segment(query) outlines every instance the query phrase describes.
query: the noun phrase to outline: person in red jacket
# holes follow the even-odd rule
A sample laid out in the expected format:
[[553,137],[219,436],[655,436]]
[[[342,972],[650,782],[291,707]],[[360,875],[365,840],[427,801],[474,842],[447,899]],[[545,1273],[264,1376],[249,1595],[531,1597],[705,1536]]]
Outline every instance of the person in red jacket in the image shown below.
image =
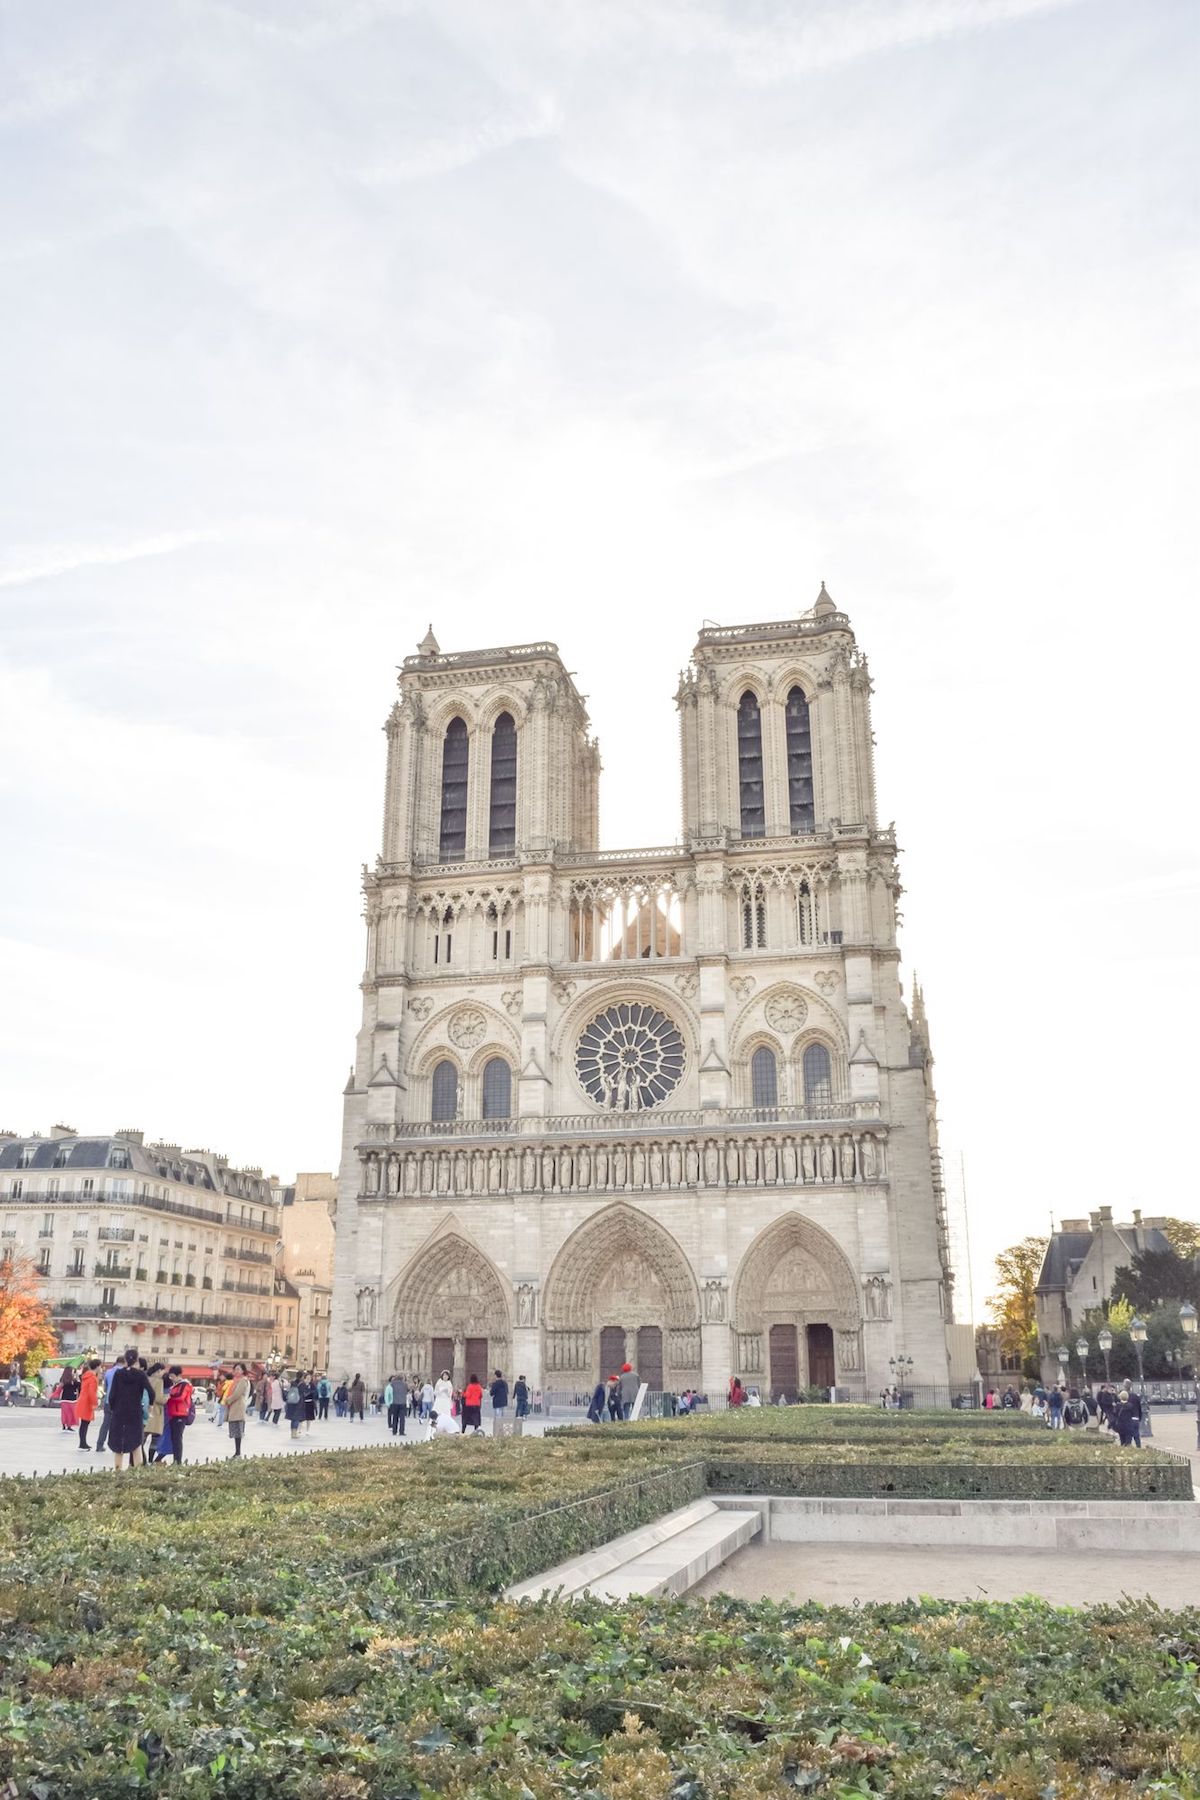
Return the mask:
[[87,1451],[92,1447],[87,1443],[88,1428],[97,1411],[100,1362],[95,1358],[85,1366],[81,1379],[79,1393],[75,1408],[76,1415],[79,1425],[79,1449]]
[[462,1429],[464,1433],[469,1430],[477,1431],[481,1430],[481,1411],[483,1391],[477,1376],[471,1373],[462,1395]]
[[165,1404],[165,1419],[170,1435],[173,1459],[177,1466],[183,1463],[183,1442],[185,1429],[195,1418],[193,1385],[184,1377],[180,1366],[175,1365],[167,1373],[168,1388]]

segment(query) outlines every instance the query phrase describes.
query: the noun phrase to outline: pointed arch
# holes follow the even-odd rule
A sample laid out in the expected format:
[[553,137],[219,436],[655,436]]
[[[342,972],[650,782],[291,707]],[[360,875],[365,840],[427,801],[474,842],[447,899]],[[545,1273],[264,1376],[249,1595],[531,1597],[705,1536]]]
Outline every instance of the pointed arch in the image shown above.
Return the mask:
[[835,1240],[812,1220],[797,1212],[788,1212],[764,1228],[753,1241],[740,1262],[733,1284],[733,1315],[737,1331],[752,1334],[779,1320],[826,1323],[840,1331],[857,1331],[861,1321],[857,1279],[847,1256]]
[[690,1263],[676,1239],[652,1217],[622,1202],[603,1207],[577,1228],[558,1250],[546,1281],[543,1310],[547,1378],[552,1384],[558,1371],[565,1376],[608,1374],[610,1361],[631,1360],[651,1386],[675,1387],[700,1380],[700,1293]]
[[737,740],[741,837],[746,839],[765,836],[765,798],[761,712],[758,695],[752,687],[746,687],[739,700],[737,711]]
[[789,827],[792,835],[811,834],[815,828],[812,731],[808,698],[803,688],[797,684],[789,690],[785,705],[785,737],[789,802]]
[[489,810],[489,855],[493,857],[510,854],[516,846],[518,743],[516,722],[511,712],[504,710],[496,717],[491,730]]
[[459,859],[466,854],[467,806],[469,770],[469,734],[465,719],[457,712],[448,722],[443,736],[439,852],[442,862]]
[[414,1254],[396,1282],[391,1311],[394,1354],[400,1367],[416,1372],[426,1372],[433,1340],[446,1339],[465,1346],[468,1340],[486,1339],[492,1365],[507,1368],[511,1357],[511,1316],[504,1280],[486,1255],[457,1230],[444,1230]]
[[545,1285],[544,1318],[548,1328],[570,1328],[591,1323],[599,1281],[621,1257],[637,1258],[653,1272],[662,1290],[658,1297],[666,1311],[661,1323],[681,1327],[699,1326],[700,1306],[697,1281],[679,1243],[663,1226],[649,1215],[624,1203],[615,1203],[592,1215],[571,1234],[556,1254]]

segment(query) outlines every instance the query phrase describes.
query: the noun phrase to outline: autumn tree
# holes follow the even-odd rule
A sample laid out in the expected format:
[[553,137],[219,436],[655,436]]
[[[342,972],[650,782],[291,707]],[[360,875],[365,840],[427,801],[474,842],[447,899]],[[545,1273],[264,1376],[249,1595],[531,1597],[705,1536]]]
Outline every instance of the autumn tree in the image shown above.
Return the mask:
[[7,1366],[24,1357],[39,1363],[55,1351],[55,1338],[44,1296],[40,1272],[28,1258],[7,1253],[0,1260],[0,1365]]
[[998,1328],[1001,1351],[1009,1357],[1020,1358],[1025,1374],[1036,1375],[1038,1371],[1038,1334],[1036,1320],[1036,1285],[1049,1240],[1042,1237],[1028,1237],[1002,1253],[995,1259],[999,1290],[988,1302],[994,1323]]
[[1200,1255],[1200,1225],[1192,1221],[1169,1217],[1163,1221],[1162,1230],[1175,1254],[1186,1259],[1193,1259]]

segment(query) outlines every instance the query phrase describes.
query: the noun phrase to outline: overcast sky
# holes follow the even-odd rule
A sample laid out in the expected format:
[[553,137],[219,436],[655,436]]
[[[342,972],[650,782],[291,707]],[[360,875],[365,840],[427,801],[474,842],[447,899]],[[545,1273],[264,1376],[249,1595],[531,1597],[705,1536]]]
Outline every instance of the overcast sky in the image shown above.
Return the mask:
[[881,810],[903,844],[905,984],[916,967],[927,993],[948,1162],[966,1162],[979,1311],[996,1248],[1098,1204],[1195,1213],[1198,850],[1195,841],[1197,9],[1186,0],[286,0],[0,0],[0,387],[4,468],[0,496],[0,1127],[135,1127],[281,1173],[335,1167],[363,956],[358,867],[377,852],[386,718],[398,665],[432,620],[444,649],[554,637],[589,698],[602,749],[605,845],[668,844],[678,835],[677,678],[701,622],[785,618],[812,604],[823,578],[872,659]]

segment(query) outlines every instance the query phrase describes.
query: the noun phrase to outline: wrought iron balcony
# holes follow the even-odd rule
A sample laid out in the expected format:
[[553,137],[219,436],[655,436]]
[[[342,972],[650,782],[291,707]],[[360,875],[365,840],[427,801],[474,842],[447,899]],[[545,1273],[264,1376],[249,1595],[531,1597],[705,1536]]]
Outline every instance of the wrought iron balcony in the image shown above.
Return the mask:
[[97,1262],[94,1266],[94,1277],[105,1281],[114,1280],[130,1280],[133,1272],[132,1265],[118,1265],[105,1262]]
[[119,1242],[134,1242],[135,1232],[133,1228],[120,1228],[109,1226],[101,1226],[97,1234],[100,1241]]

